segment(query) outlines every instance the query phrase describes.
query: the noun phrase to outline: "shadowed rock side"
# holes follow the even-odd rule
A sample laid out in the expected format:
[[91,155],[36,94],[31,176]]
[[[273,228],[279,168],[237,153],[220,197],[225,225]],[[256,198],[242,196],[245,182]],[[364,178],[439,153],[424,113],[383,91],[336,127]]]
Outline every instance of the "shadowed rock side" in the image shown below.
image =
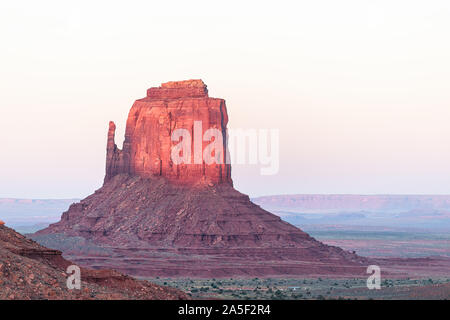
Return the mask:
[[187,295],[180,291],[155,285],[145,281],[139,281],[111,270],[99,270],[81,269],[81,290],[68,290],[66,283],[68,276],[65,272],[66,268],[73,263],[64,259],[59,251],[46,248],[41,246],[35,242],[26,238],[7,227],[0,224],[0,299],[18,299],[22,300],[35,299],[188,299]]
[[[114,142],[115,125],[111,122],[108,134],[106,175],[103,187],[87,198],[73,205],[63,215],[61,221],[37,233],[34,237],[38,240],[47,235],[55,234],[73,237],[81,237],[111,249],[117,254],[99,259],[71,251],[71,257],[88,265],[116,267],[132,274],[153,275],[229,276],[235,274],[245,275],[355,273],[363,273],[366,260],[352,253],[320,243],[302,231],[252,203],[247,196],[240,193],[233,188],[231,177],[231,167],[225,164],[176,166],[170,161],[171,133],[175,128],[190,128],[192,136],[194,121],[202,120],[203,132],[211,127],[217,128],[226,134],[227,114],[224,100],[208,97],[206,87],[200,79],[178,82],[170,82],[159,87],[148,89],[148,97],[136,101],[129,114],[123,150],[118,149]],[[129,265],[124,264],[125,258],[129,258]]]

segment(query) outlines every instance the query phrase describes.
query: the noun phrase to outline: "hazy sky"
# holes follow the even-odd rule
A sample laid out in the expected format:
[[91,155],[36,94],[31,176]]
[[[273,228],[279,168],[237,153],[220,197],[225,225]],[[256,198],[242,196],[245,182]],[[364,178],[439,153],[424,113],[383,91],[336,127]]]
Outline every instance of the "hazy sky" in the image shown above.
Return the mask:
[[258,168],[234,167],[233,176],[237,188],[251,195],[301,193],[450,193],[450,1],[443,1],[269,1],[192,1],[1,1],[0,6],[0,146],[0,197],[24,197],[41,198],[84,197],[100,187],[103,179],[108,121],[113,119],[118,127],[118,136],[122,138],[127,114],[134,100],[144,96],[147,88],[167,81],[200,78],[208,84],[210,96],[226,98],[231,128],[279,128],[281,143],[280,173],[274,176],[260,176]]

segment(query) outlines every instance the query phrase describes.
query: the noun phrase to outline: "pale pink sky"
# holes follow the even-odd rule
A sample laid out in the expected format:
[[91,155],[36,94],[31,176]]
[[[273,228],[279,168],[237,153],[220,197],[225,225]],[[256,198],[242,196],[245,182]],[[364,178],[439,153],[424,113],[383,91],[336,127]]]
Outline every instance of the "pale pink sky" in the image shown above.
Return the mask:
[[297,193],[450,193],[450,15],[450,3],[446,1],[270,1],[179,1],[167,3],[162,1],[79,1],[78,2],[45,1],[1,1],[0,6],[0,88],[0,178],[0,197],[58,198],[86,196],[101,185],[104,173],[107,124],[110,119],[116,121],[119,137],[123,135],[127,114],[134,100],[143,97],[147,88],[166,81],[200,78],[207,83],[211,96],[226,98],[232,128],[279,128],[281,143],[280,173],[274,176],[259,176],[259,168],[234,167],[233,176],[237,189],[252,195]]

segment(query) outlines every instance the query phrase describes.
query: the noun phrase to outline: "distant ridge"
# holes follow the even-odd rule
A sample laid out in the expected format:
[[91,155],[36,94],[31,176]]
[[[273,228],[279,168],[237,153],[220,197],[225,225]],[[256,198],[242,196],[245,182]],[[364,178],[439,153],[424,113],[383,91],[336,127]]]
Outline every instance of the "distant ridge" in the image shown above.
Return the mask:
[[31,199],[9,198],[0,198],[0,219],[4,220],[7,225],[15,228],[25,226],[48,224],[58,221],[62,213],[67,210],[70,205],[79,201],[80,200],[75,198],[71,199]]
[[267,209],[272,209],[279,210],[284,209],[310,211],[325,211],[330,212],[330,210],[368,211],[372,210],[377,211],[405,211],[421,209],[450,210],[450,195],[364,195],[342,194],[298,194],[294,195],[277,195],[257,197],[251,200]]

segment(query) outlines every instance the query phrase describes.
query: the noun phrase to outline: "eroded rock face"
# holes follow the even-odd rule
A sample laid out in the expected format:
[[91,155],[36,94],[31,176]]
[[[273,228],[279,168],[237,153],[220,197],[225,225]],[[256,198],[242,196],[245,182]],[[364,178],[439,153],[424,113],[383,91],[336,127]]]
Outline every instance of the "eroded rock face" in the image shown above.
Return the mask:
[[[195,142],[191,143],[191,163],[176,164],[171,157],[172,147],[180,142],[171,140],[172,134],[176,129],[184,129],[188,131],[192,139],[198,138],[202,139],[204,133],[209,129],[213,128],[219,130],[225,138],[228,120],[226,107],[224,99],[209,98],[206,85],[200,80],[188,80],[165,83],[158,87],[148,89],[147,97],[137,100],[133,105],[128,117],[123,150],[118,149],[114,141],[115,129],[115,124],[111,122],[109,127],[108,136],[106,173],[105,182],[118,174],[123,173],[144,177],[163,176],[173,181],[195,183],[202,180],[214,183],[231,183],[231,166],[225,163],[227,146],[226,139],[223,139],[223,152],[220,156],[220,163],[206,164],[203,160],[195,161]],[[194,130],[195,122],[201,123],[201,130]],[[201,150],[205,148],[210,142],[202,141]]]

